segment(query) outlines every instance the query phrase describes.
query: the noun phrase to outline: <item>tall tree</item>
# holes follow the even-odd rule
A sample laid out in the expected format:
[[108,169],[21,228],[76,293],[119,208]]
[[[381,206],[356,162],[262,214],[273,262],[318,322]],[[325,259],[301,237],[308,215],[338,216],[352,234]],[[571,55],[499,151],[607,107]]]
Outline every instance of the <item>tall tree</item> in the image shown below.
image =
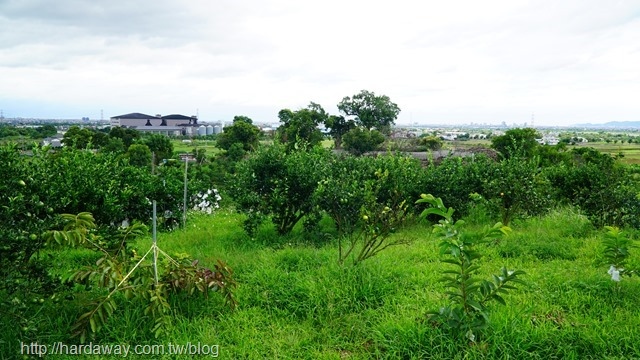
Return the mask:
[[361,92],[351,97],[344,97],[337,107],[343,113],[347,116],[354,116],[357,125],[362,126],[368,130],[375,129],[384,133],[389,133],[391,126],[395,121],[401,109],[395,103],[391,102],[389,97],[385,95],[377,96],[372,92],[363,89]]
[[148,146],[143,144],[132,144],[127,151],[126,155],[128,158],[131,165],[139,167],[147,167],[151,165],[152,153]]
[[130,129],[117,126],[111,128],[109,132],[109,136],[113,138],[118,138],[122,140],[124,144],[125,150],[129,148],[136,140],[140,138],[141,134],[140,132],[134,129]]
[[107,135],[88,128],[81,128],[77,126],[71,126],[65,133],[63,137],[62,142],[65,146],[80,149],[85,149],[90,144],[93,149],[99,148],[107,143],[108,139]]
[[253,120],[250,118],[246,116],[242,115],[237,115],[232,119],[233,123],[235,123],[239,121],[243,121],[249,124],[253,124]]
[[515,156],[532,157],[539,145],[535,138],[540,136],[536,130],[532,128],[514,128],[506,131],[504,135],[495,137],[492,138],[492,148],[499,152],[502,158],[509,158]]
[[172,158],[173,154],[173,144],[170,139],[166,136],[159,134],[152,134],[143,139],[143,144],[148,146],[151,152],[155,154],[155,164],[157,164],[164,159],[168,159]]
[[259,143],[260,129],[256,126],[243,120],[236,121],[235,117],[233,125],[225,127],[223,132],[217,136],[216,141],[218,147],[225,150],[229,150],[235,143],[240,143],[245,151],[251,151],[256,149]]
[[278,116],[282,124],[278,129],[279,140],[286,145],[288,150],[301,147],[312,147],[320,143],[323,137],[322,133],[318,127],[318,125],[326,122],[328,115],[324,109],[318,104],[311,102],[307,107],[294,112],[288,109],[284,109],[279,112]]

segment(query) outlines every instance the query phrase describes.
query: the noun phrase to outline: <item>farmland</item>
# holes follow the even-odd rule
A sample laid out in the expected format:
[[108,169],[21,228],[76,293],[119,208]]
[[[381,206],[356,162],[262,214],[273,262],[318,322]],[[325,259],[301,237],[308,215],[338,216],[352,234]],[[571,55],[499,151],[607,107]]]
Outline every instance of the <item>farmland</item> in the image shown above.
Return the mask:
[[[239,306],[235,311],[225,310],[219,298],[184,300],[176,299],[174,305],[178,311],[170,334],[160,339],[149,338],[139,327],[146,317],[139,309],[125,305],[118,309],[115,317],[94,341],[117,344],[200,343],[219,345],[221,358],[314,358],[318,359],[419,358],[574,358],[601,357],[625,359],[640,355],[640,310],[640,283],[636,278],[615,284],[606,273],[606,266],[599,265],[602,233],[592,227],[586,218],[565,207],[543,217],[519,222],[513,226],[514,231],[499,242],[483,246],[482,276],[488,276],[504,266],[526,270],[526,286],[507,298],[508,306],[497,305],[491,309],[491,331],[476,344],[457,341],[427,321],[425,312],[439,308],[447,302],[438,279],[446,265],[440,262],[437,242],[426,223],[416,223],[401,230],[396,236],[411,239],[410,245],[395,247],[359,267],[341,267],[336,263],[337,249],[335,244],[317,239],[311,243],[299,228],[286,238],[278,237],[270,226],[263,227],[255,240],[242,233],[239,215],[224,211],[208,216],[192,216],[186,229],[159,235],[159,247],[170,253],[189,253],[211,267],[219,257],[232,265],[239,285],[237,295]],[[5,338],[14,341],[25,338],[45,342],[64,341],[74,317],[74,309],[69,302],[61,309],[48,299],[43,305],[32,306],[36,311],[30,318],[36,320],[41,312],[50,312],[45,322],[36,322],[30,333],[20,333],[15,327],[6,327]],[[57,255],[55,262],[60,273],[91,261],[93,254],[80,251]],[[469,229],[476,229],[487,220],[481,213],[469,216]],[[141,252],[150,246],[150,238],[138,240],[134,248]],[[15,344],[4,347],[4,351],[17,351]],[[326,231],[333,231],[325,221]]]
[[[628,159],[608,155],[615,147],[570,146],[561,152],[534,144],[520,153],[505,153],[498,160],[480,155],[466,159],[452,157],[428,164],[392,152],[375,157],[334,154],[328,140],[315,147],[297,149],[273,140],[234,159],[211,143],[172,141],[174,154],[204,148],[206,155],[188,169],[188,209],[186,226],[182,226],[184,166],[178,161],[134,163],[133,152],[122,153],[69,148],[53,151],[34,150],[27,158],[12,144],[0,147],[3,170],[0,195],[5,206],[1,208],[2,269],[0,354],[8,359],[25,354],[20,344],[81,344],[160,346],[192,344],[215,345],[220,358],[394,359],[399,358],[483,359],[488,358],[597,358],[624,359],[640,357],[640,293],[638,236],[640,204],[637,167],[620,162]],[[158,277],[153,274],[151,200],[158,206]],[[161,138],[143,138],[140,143],[155,147]],[[482,145],[476,139],[445,146]],[[177,358],[166,353],[155,358]],[[631,152],[636,144],[623,146]],[[150,356],[130,354],[133,359]]]

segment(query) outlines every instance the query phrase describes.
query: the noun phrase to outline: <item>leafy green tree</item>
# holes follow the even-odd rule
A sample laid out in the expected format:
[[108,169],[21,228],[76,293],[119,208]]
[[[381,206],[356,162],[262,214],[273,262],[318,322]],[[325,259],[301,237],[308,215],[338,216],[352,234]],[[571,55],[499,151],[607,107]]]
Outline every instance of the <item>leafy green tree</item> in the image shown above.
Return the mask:
[[260,129],[256,126],[242,120],[235,121],[235,117],[233,125],[225,127],[223,133],[219,134],[216,139],[216,145],[220,148],[228,151],[234,144],[238,143],[242,144],[242,148],[246,151],[253,151],[258,147],[259,143]]
[[499,152],[502,158],[508,158],[514,156],[523,156],[529,158],[533,156],[540,145],[535,139],[541,136],[539,134],[534,128],[514,128],[506,131],[504,135],[491,138],[492,148]]
[[322,107],[318,104],[311,102],[308,107],[294,112],[288,109],[284,109],[279,112],[278,116],[282,124],[278,129],[279,140],[286,145],[288,149],[312,147],[320,143],[323,137],[318,125],[323,123],[327,120],[328,115]]
[[329,134],[334,138],[334,144],[336,149],[340,149],[342,146],[342,139],[344,135],[350,130],[356,127],[355,121],[351,119],[347,120],[344,116],[338,115],[329,115],[325,122],[325,127],[330,129]]
[[571,150],[572,162],[559,166],[555,166],[545,169],[545,173],[550,181],[557,201],[566,201],[575,206],[579,207],[596,226],[603,226],[607,225],[640,227],[640,220],[637,215],[640,211],[640,199],[637,195],[640,188],[638,181],[632,173],[632,168],[620,164],[613,156],[600,152],[593,148],[584,148],[580,147]]
[[377,96],[372,92],[363,89],[361,92],[351,97],[344,97],[337,107],[343,113],[348,116],[354,116],[356,124],[370,130],[375,129],[383,133],[388,133],[391,126],[395,121],[401,109],[385,95]]
[[57,134],[57,130],[55,126],[51,124],[46,124],[35,129],[35,131],[32,135],[33,138],[44,138],[53,136]]
[[166,136],[159,134],[152,134],[147,137],[143,139],[142,144],[146,145],[151,151],[155,156],[155,164],[159,164],[162,160],[167,159],[171,159],[173,156],[173,144],[170,139]]
[[125,147],[125,151],[137,140],[141,138],[141,133],[134,129],[125,128],[121,127],[111,127],[108,135],[112,138],[120,138],[123,142]]
[[74,148],[79,149],[85,149],[91,142],[92,148],[96,148],[97,144],[93,141],[96,134],[97,133],[87,128],[81,128],[78,126],[71,126],[65,133],[63,137],[62,142],[65,146]]
[[125,146],[123,140],[119,138],[111,137],[110,137],[107,142],[100,150],[101,152],[106,153],[121,153],[125,152]]
[[239,121],[243,121],[249,124],[253,124],[253,120],[250,118],[246,116],[242,115],[236,115],[238,116],[234,116],[233,121],[232,119],[233,123],[235,123]]
[[20,153],[18,147],[14,144],[0,145],[0,205],[0,218],[4,220],[0,221],[0,280],[0,293],[6,291],[10,294],[21,289],[36,293],[51,285],[46,269],[42,269],[40,259],[36,256],[44,243],[40,234],[54,223],[54,209],[55,203],[50,203],[40,191],[41,181],[40,175],[46,166],[40,161],[44,155],[40,149],[34,149],[34,156],[27,161]]
[[0,124],[0,138],[10,137],[15,136],[19,136],[20,134],[18,129],[14,126],[6,124]]
[[227,151],[227,155],[228,159],[234,162],[240,161],[246,155],[246,151],[244,149],[242,144],[240,143],[233,143]]
[[270,217],[279,234],[288,234],[303,217],[313,214],[315,206],[310,200],[321,179],[325,176],[328,160],[331,155],[329,151],[318,146],[309,151],[287,151],[283,144],[276,143],[271,146],[261,148],[236,165],[236,171],[231,182],[231,194],[238,206],[238,210],[246,214],[245,229],[253,237],[257,228],[266,217]]
[[442,139],[436,136],[428,135],[430,136],[426,136],[418,138],[417,141],[418,146],[422,147],[427,150],[435,151],[439,150],[443,147],[443,143],[444,143]]
[[148,146],[144,144],[133,144],[128,148],[126,155],[129,160],[129,163],[134,166],[141,167],[148,167],[151,165],[152,157],[152,153]]
[[516,215],[539,215],[550,209],[550,185],[544,175],[540,173],[539,165],[535,160],[518,157],[512,157],[502,160],[495,168],[492,175],[485,184],[484,195],[501,215],[503,224],[507,226]]
[[343,139],[344,145],[344,149],[355,155],[361,155],[367,152],[376,150],[384,141],[384,135],[380,132],[376,130],[372,130],[362,127],[356,127],[345,133]]

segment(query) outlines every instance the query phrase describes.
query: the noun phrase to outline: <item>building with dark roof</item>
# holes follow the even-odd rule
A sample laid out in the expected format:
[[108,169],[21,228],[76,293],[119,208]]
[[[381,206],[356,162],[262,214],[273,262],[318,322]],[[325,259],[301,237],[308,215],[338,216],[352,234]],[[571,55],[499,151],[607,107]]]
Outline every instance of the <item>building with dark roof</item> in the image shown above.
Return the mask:
[[167,135],[191,135],[195,134],[198,125],[196,116],[186,116],[178,114],[166,115],[167,116],[156,115],[154,116],[141,113],[131,113],[109,118],[111,127],[121,127],[132,128],[142,132],[146,132],[161,133]]

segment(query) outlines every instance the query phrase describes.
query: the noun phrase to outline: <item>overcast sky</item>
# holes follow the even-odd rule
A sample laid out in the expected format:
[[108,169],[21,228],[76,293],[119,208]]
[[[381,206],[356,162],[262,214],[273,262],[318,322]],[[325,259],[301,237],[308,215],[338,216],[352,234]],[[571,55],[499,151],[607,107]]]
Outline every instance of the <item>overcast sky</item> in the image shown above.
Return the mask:
[[199,115],[202,121],[231,120],[234,115],[246,115],[258,122],[276,122],[279,109],[300,109],[312,101],[321,104],[329,113],[338,114],[336,105],[344,96],[351,96],[364,89],[390,97],[402,110],[396,123],[530,123],[533,113],[536,125],[565,125],[585,122],[640,121],[640,1],[636,0],[457,0],[388,1],[332,0],[315,1],[289,0],[125,0],[0,0],[0,107],[5,117],[74,118],[87,117],[98,119],[130,113]]

